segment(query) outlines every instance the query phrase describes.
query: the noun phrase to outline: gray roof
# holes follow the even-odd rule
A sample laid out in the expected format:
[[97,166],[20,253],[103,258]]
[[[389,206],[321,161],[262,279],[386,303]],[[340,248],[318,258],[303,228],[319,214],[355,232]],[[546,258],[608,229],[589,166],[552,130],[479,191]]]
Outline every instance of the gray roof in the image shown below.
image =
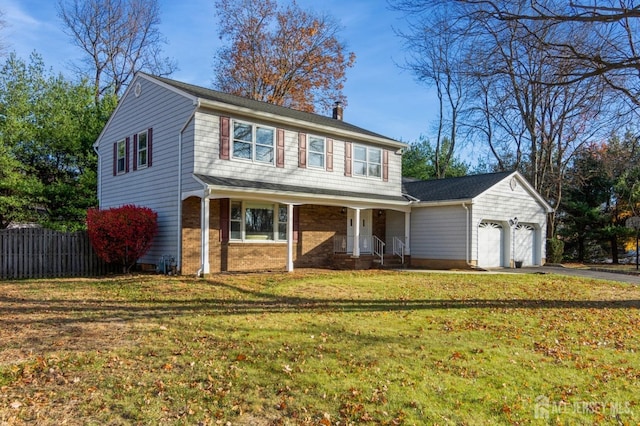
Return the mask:
[[224,187],[231,189],[241,188],[248,189],[283,192],[295,194],[300,193],[329,196],[330,197],[345,197],[363,199],[380,200],[398,202],[407,202],[406,198],[400,195],[394,196],[337,190],[325,189],[314,187],[305,187],[293,185],[270,183],[231,178],[227,178],[198,174],[194,176],[208,185]]
[[369,136],[386,139],[390,142],[398,144],[399,142],[386,136],[358,127],[341,120],[334,119],[331,117],[301,111],[234,95],[174,80],[163,77],[154,76],[146,74],[150,77],[169,85],[198,98],[219,102],[239,107],[304,121],[316,124],[343,130],[358,133]]
[[474,198],[490,188],[510,175],[514,173],[512,170],[507,172],[502,172],[441,179],[437,179],[422,181],[403,181],[403,193],[410,195],[412,197],[425,202],[444,201],[469,200]]

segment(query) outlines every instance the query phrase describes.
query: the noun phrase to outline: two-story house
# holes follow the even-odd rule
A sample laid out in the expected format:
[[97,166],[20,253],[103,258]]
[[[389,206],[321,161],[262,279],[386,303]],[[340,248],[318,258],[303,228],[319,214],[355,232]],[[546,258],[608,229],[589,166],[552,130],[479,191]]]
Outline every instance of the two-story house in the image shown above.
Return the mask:
[[[251,270],[334,266],[335,253],[350,253],[343,258],[352,263],[361,256],[367,262],[375,251],[382,252],[387,212],[394,211],[404,215],[410,211],[409,201],[402,195],[401,150],[407,145],[343,122],[341,105],[336,105],[333,118],[302,112],[140,73],[134,79],[95,145],[99,156],[99,199],[101,208],[127,204],[146,205],[159,213],[159,233],[150,252],[141,262],[155,264],[162,255],[174,256],[183,274]],[[404,228],[399,236],[404,240]]]
[[[98,195],[101,209],[128,204],[148,206],[158,213],[159,233],[150,252],[139,262],[155,266],[163,256],[173,257],[182,274],[258,270],[292,270],[296,267],[368,268],[385,254],[395,253],[416,265],[441,267],[510,266],[515,258],[516,228],[510,229],[509,221],[516,216],[527,217],[527,236],[521,239],[528,264],[544,264],[544,233],[548,206],[517,172],[449,181],[448,189],[435,195],[433,185],[441,187],[448,182],[402,184],[401,157],[406,144],[344,122],[342,107],[337,104],[331,117],[293,110],[139,72],[133,80],[95,144],[98,155]],[[487,252],[500,252],[488,260],[477,256]]]

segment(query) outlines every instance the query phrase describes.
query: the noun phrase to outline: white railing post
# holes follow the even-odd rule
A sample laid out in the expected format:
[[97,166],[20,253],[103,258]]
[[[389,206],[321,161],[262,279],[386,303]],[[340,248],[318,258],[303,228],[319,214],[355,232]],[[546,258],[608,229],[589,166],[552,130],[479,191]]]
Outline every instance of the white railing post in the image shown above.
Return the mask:
[[373,247],[372,247],[374,255],[379,256],[380,258],[380,264],[383,265],[384,259],[384,249],[385,243],[380,239],[376,236],[374,236],[376,235],[372,236],[373,243]]

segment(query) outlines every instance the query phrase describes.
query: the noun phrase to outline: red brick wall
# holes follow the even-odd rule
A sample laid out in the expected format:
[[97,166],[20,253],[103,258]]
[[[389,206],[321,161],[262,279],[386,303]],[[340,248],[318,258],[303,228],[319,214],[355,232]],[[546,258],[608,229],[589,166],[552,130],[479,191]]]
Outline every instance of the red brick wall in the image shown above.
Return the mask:
[[[209,243],[210,257],[209,257],[211,273],[226,271],[281,270],[286,268],[287,243],[245,243],[232,241],[225,243],[220,242],[220,200],[210,200],[210,236]],[[340,207],[305,205],[298,207],[300,211],[299,232],[298,242],[293,244],[294,267],[331,267],[333,258],[333,236],[337,233],[346,234],[346,213],[342,213]],[[182,236],[183,240],[182,261],[182,274],[195,274],[200,267],[200,198],[191,197],[183,202]]]

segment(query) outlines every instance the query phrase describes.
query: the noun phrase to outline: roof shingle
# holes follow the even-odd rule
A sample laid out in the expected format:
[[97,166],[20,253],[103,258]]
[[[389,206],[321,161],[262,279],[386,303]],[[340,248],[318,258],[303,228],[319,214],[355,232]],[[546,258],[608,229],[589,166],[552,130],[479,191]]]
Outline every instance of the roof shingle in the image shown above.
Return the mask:
[[513,173],[513,171],[502,172],[442,179],[437,179],[422,181],[403,181],[403,192],[423,202],[448,201],[472,199],[507,177]]

